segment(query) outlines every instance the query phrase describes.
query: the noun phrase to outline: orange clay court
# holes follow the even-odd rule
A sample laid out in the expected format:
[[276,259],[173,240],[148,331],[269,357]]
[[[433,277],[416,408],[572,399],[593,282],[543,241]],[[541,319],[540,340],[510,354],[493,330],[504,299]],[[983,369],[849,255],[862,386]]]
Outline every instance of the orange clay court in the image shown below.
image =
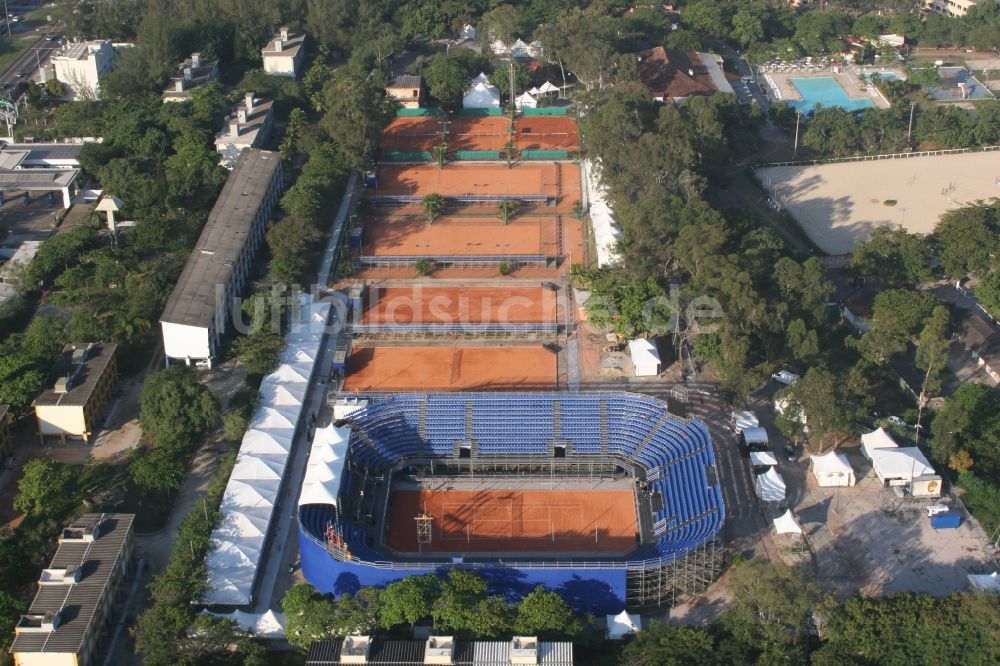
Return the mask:
[[531,389],[553,389],[556,382],[557,359],[555,354],[541,346],[477,347],[406,347],[386,346],[357,348],[351,350],[344,387],[344,391],[502,390]]
[[486,217],[442,217],[429,224],[423,215],[377,216],[365,221],[362,251],[367,256],[406,256],[419,255],[430,256],[507,255],[555,255],[558,250],[560,221],[555,217],[515,217],[507,226],[497,219]]
[[432,543],[423,547],[423,552],[592,552],[626,554],[636,547],[637,520],[632,490],[403,490],[392,493],[385,541],[389,547],[399,552],[418,552],[415,516],[425,511],[433,518],[431,525]]
[[510,120],[502,116],[459,116],[451,120],[449,133],[446,140],[450,150],[484,150],[501,151],[506,143],[513,139],[510,129]]
[[442,169],[433,164],[411,165],[381,165],[378,169],[377,196],[423,196],[434,192],[446,197],[488,195],[541,195],[560,198],[562,202],[576,202],[580,195],[580,175],[577,165],[562,163],[522,163],[510,168],[503,164],[470,164],[452,163]]
[[574,150],[580,147],[576,125],[573,119],[565,117],[551,117],[525,116],[517,119],[515,144],[518,150],[551,150],[555,149]]
[[557,323],[557,297],[554,292],[538,287],[429,287],[415,285],[411,287],[398,287],[371,289],[377,299],[372,308],[370,296],[362,319],[363,323],[401,324],[420,323],[430,324],[473,323]]
[[434,116],[422,116],[418,117],[398,117],[392,120],[382,132],[379,145],[382,152],[397,151],[417,151],[430,150],[443,140],[441,119]]

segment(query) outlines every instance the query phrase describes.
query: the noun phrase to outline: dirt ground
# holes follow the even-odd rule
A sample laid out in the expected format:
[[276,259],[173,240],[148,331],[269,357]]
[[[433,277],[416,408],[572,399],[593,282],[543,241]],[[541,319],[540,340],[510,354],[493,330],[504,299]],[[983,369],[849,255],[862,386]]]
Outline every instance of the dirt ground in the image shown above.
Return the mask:
[[1000,152],[980,152],[961,154],[851,162],[810,166],[762,168],[757,171],[757,176],[777,197],[816,245],[829,254],[849,253],[857,242],[868,239],[876,226],[899,225],[911,232],[925,234],[932,233],[942,213],[975,201],[1000,196]]
[[384,347],[353,348],[350,356],[344,386],[344,391],[412,391],[435,390],[546,390],[554,388],[556,379],[557,355],[541,346],[473,347]]
[[363,235],[362,254],[377,256],[396,256],[425,255],[430,256],[519,254],[524,255],[557,254],[559,217],[516,217],[505,226],[500,220],[480,217],[442,217],[430,225],[424,216],[379,216],[366,220]]
[[422,323],[557,323],[557,293],[540,287],[427,287],[419,284],[412,287],[396,287],[371,289],[366,299],[362,323],[402,324]]
[[629,490],[513,490],[443,490],[397,491],[392,495],[387,532],[387,544],[396,551],[414,552],[418,550],[414,518],[423,511],[432,517],[432,543],[422,549],[432,552],[581,552],[623,553],[635,549],[637,525],[633,492]]

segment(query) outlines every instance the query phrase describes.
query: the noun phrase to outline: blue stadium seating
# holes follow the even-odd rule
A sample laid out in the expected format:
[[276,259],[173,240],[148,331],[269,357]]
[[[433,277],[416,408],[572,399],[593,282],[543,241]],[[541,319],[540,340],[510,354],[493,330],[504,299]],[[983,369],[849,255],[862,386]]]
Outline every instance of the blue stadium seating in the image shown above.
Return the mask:
[[[725,513],[719,484],[708,485],[707,468],[716,465],[708,427],[696,420],[685,421],[667,413],[666,404],[651,397],[625,393],[449,393],[445,394],[368,394],[366,407],[349,418],[352,433],[349,453],[355,463],[370,468],[386,468],[414,455],[454,456],[459,445],[472,445],[477,456],[550,456],[554,445],[566,445],[566,456],[609,454],[639,463],[645,468],[650,489],[663,497],[663,509],[654,512],[653,522],[664,527],[656,543],[632,553],[628,561],[674,557],[713,538],[722,525]],[[303,529],[320,540],[328,520],[336,519],[336,508],[307,506],[300,510]],[[343,520],[343,532],[356,559],[382,558],[367,545],[364,529]],[[344,485],[341,491],[350,492],[350,485]],[[351,484],[350,473],[342,483]]]

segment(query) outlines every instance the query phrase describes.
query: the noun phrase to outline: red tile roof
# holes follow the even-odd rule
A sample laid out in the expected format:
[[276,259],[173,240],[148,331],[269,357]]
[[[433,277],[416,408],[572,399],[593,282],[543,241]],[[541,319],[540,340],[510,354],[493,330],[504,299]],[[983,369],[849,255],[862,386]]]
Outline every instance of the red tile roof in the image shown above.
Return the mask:
[[699,54],[692,52],[688,53],[662,47],[658,47],[639,53],[639,78],[655,97],[666,100],[683,98],[695,95],[711,95],[717,90],[708,71]]

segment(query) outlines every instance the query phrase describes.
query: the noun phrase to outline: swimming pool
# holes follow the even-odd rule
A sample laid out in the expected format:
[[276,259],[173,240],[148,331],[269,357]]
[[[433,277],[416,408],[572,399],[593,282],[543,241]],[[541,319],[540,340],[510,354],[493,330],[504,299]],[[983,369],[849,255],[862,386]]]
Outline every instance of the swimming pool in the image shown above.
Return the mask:
[[849,111],[855,111],[867,108],[873,107],[874,103],[868,99],[854,99],[850,98],[840,84],[833,77],[806,77],[802,78],[791,78],[790,81],[802,97],[802,100],[787,100],[792,107],[805,113],[812,112],[817,104],[825,107],[839,107]]

